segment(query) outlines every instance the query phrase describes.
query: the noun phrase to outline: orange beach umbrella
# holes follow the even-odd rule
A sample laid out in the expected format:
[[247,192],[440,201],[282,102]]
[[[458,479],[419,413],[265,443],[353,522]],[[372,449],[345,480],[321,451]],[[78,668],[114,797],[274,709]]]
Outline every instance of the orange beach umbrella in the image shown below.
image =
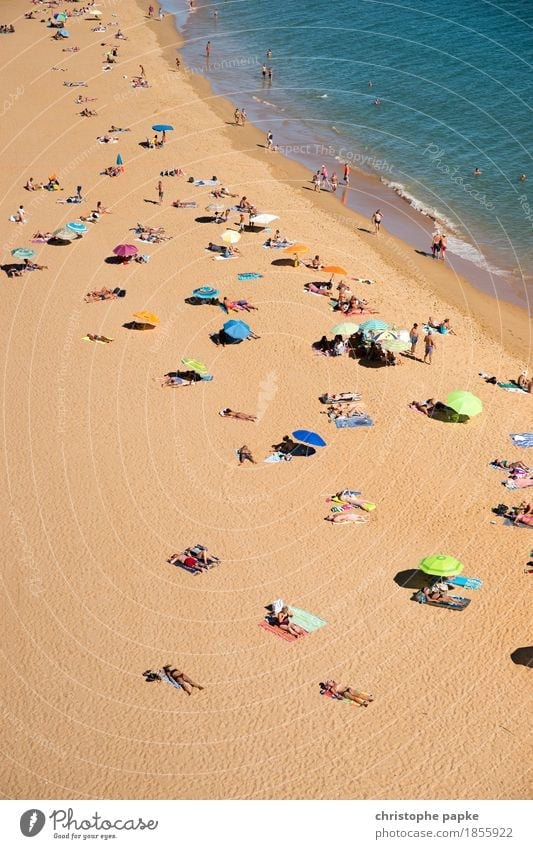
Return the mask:
[[310,250],[308,246],[301,244],[297,244],[288,247],[284,249],[284,252],[293,254],[304,253],[308,252]]
[[332,265],[330,266],[325,266],[322,270],[327,273],[336,274],[346,276],[348,272],[343,267],[339,266]]

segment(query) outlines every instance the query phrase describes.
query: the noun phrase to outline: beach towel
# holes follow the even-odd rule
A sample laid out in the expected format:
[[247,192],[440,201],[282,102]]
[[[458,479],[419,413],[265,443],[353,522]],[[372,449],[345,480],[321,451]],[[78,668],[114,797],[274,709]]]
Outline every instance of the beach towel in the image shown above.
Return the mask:
[[211,381],[213,380],[213,376],[211,375],[202,375],[201,378],[202,381]]
[[354,706],[359,706],[358,703],[351,699],[346,698],[335,695],[328,690],[321,689],[320,694],[332,700],[341,702],[348,703]]
[[476,578],[470,578],[460,575],[453,578],[446,578],[445,581],[446,583],[466,589],[474,590],[479,589],[483,584],[483,580]]
[[319,399],[323,404],[332,404],[349,402],[360,401],[362,396],[356,392],[351,393],[347,392],[345,393],[337,393],[343,397],[335,399],[327,394],[320,396]]
[[210,179],[212,180],[195,180],[193,183],[194,186],[218,185],[219,181],[218,180],[214,180]]
[[526,390],[519,386],[513,381],[507,382],[498,382],[497,385],[501,388],[507,391],[512,392],[525,394],[529,394]]
[[509,434],[514,444],[519,447],[533,447],[533,433],[524,433]]
[[[299,639],[298,637],[283,630],[277,625],[271,625],[268,621],[264,620],[259,623],[259,625],[262,629],[275,635],[288,642],[293,642]],[[302,637],[306,635],[304,634]]]
[[443,603],[433,602],[427,599],[423,592],[419,590],[413,597],[413,599],[421,604],[425,604],[436,607],[454,610],[464,610],[469,605],[471,600],[454,594],[449,597],[456,599],[458,603]]
[[106,338],[105,342],[104,340],[97,339],[99,340],[94,340],[90,339],[87,335],[83,337],[82,336],[82,341],[96,342],[98,344],[107,344],[115,340],[109,338]]
[[352,417],[340,417],[334,420],[337,428],[369,427],[374,426],[374,421],[367,416],[356,416]]
[[244,273],[240,273],[237,275],[237,279],[243,281],[241,280],[246,280],[259,279],[263,277],[263,275],[259,273],[255,272],[248,272]]
[[522,477],[522,478],[513,479],[509,479],[503,482],[506,487],[511,490],[533,487],[533,478]]
[[327,625],[327,621],[303,609],[289,605],[289,607],[293,614],[292,623],[301,627],[308,633],[312,633]]
[[232,255],[226,256],[219,254],[218,254],[213,257],[214,261],[227,260],[235,260],[240,258],[240,256],[236,255]]
[[263,462],[268,463],[276,463],[288,460],[291,460],[290,455],[285,455],[280,452],[275,452],[264,460]]

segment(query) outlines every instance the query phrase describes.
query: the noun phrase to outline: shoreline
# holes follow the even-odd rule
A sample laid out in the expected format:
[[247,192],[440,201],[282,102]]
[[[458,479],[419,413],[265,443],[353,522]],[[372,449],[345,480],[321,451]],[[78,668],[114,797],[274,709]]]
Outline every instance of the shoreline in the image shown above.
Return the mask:
[[[378,254],[383,254],[383,245],[389,249],[384,253],[389,261],[391,252],[402,258],[409,273],[428,290],[428,301],[439,299],[445,302],[468,318],[473,318],[486,333],[507,352],[522,359],[527,367],[533,346],[533,321],[527,306],[504,299],[500,299],[497,292],[489,293],[485,288],[494,276],[470,263],[468,265],[479,285],[475,284],[472,279],[454,271],[449,261],[446,267],[429,256],[421,256],[414,245],[387,231],[386,218],[384,228],[373,246]],[[226,134],[235,150],[260,161],[265,161],[265,155],[269,156],[268,163],[275,179],[281,180],[299,195],[352,229],[365,230],[369,227],[369,219],[355,209],[344,206],[339,197],[327,192],[315,193],[311,191],[310,170],[298,160],[281,152],[267,155],[263,148],[265,133],[251,122],[244,127],[237,127],[231,122],[235,105],[226,97],[214,92],[211,82],[205,75],[186,69],[187,81],[198,98],[208,105],[220,121],[229,124]],[[369,209],[380,205],[387,210],[391,203],[386,194],[392,193],[400,205],[408,208],[412,226],[424,232],[427,245],[430,240],[431,229],[426,218],[382,182],[379,177],[365,173],[355,166],[352,170],[353,179],[350,188],[366,198],[370,195]],[[167,34],[161,41],[162,48],[173,47],[178,54],[183,44],[183,33],[178,29],[177,16],[168,11],[165,17],[171,17],[176,39],[171,43]],[[452,263],[464,267],[466,262],[455,256]],[[238,140],[231,132],[230,126],[239,132]],[[431,288],[425,281],[431,276]],[[506,332],[507,324],[511,324],[510,333]],[[135,0],[141,9],[142,0]],[[317,156],[315,164],[321,160]]]

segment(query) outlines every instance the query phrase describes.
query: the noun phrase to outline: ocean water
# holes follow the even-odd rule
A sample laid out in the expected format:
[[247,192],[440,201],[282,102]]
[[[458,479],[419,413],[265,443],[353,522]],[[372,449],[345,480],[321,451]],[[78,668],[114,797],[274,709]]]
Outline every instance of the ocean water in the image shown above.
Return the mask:
[[[174,12],[185,43],[181,51],[188,67],[206,75],[216,91],[247,111],[249,119],[266,130],[271,129],[281,150],[306,162],[324,162],[341,177],[344,162],[378,177],[419,211],[436,216],[450,235],[450,251],[514,280],[514,289],[526,300],[533,282],[533,126],[531,109],[533,97],[533,3],[522,0],[501,0],[498,4],[476,0],[380,2],[376,0],[338,0],[334,3],[315,0],[230,0],[200,5],[190,14],[186,0],[167,0],[165,7]],[[263,61],[274,70],[272,83],[261,77]],[[205,61],[205,43],[211,41],[210,65]]]

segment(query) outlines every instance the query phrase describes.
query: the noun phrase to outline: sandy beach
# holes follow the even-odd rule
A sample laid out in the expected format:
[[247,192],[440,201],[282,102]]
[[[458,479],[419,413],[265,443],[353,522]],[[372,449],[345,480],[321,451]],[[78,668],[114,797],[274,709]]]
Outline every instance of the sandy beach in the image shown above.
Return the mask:
[[[4,452],[2,498],[6,523],[3,576],[2,794],[7,798],[300,799],[522,799],[531,793],[531,669],[512,663],[511,652],[532,643],[530,604],[533,576],[523,573],[533,547],[531,528],[508,526],[490,510],[501,502],[516,506],[528,493],[503,488],[504,475],[488,465],[495,456],[533,464],[533,448],[513,448],[509,434],[533,430],[532,397],[485,383],[479,371],[509,382],[531,366],[531,321],[524,310],[496,301],[384,231],[376,239],[365,220],[325,193],[313,194],[305,168],[264,148],[265,136],[253,126],[235,127],[232,104],[213,96],[206,81],[174,66],[180,42],[170,15],[161,22],[146,18],[147,2],[101,2],[103,33],[84,15],[68,19],[69,39],[54,41],[41,6],[28,21],[19,2],[5,0],[2,19],[17,30],[2,37],[4,187],[0,202],[3,265],[16,247],[32,247],[45,270],[1,279],[5,329],[2,344]],[[401,368],[370,368],[347,357],[320,357],[310,347],[342,319],[325,298],[306,293],[303,285],[319,278],[310,269],[271,264],[287,255],[261,247],[268,234],[243,232],[239,259],[215,261],[206,244],[219,242],[226,225],[202,222],[213,186],[189,184],[188,178],[217,180],[264,211],[277,215],[281,233],[355,276],[376,282],[353,285],[384,321],[401,328],[448,317],[457,335],[439,336],[432,366],[402,356]],[[438,551],[459,558],[467,575],[484,581],[462,613],[416,604],[404,574]],[[319,630],[291,643],[259,627],[269,602],[279,598],[326,621]],[[455,389],[469,390],[483,401],[483,413],[465,424],[440,423],[408,408],[409,401],[445,397]],[[375,426],[341,430],[328,421],[320,394],[357,391]],[[364,527],[327,524],[331,495],[348,487],[376,503]],[[298,428],[316,430],[328,444],[312,456],[269,465],[270,447]],[[108,209],[81,239],[62,245],[31,243],[34,232],[55,230],[95,209],[98,200]],[[197,577],[166,563],[171,553],[201,542],[223,562]],[[215,305],[192,306],[184,300],[201,286],[212,286],[231,299],[247,299],[259,310],[227,316]],[[183,356],[204,362],[213,381],[162,389],[154,379],[178,368]],[[145,683],[141,673],[170,663],[206,688],[189,696],[162,683]],[[376,695],[367,709],[321,696],[318,684],[328,677]],[[245,319],[260,339],[217,348],[210,338],[228,318]],[[109,262],[118,243],[131,243],[151,258],[146,264]],[[139,244],[132,230],[138,222],[173,237],[159,244]],[[160,317],[155,329],[141,333],[123,327],[140,310]],[[173,125],[161,150],[141,146],[159,121]],[[124,298],[85,304],[85,294],[101,287],[126,289]],[[27,178],[45,182],[55,173],[64,191],[24,191]],[[257,415],[256,424],[217,415],[225,407]],[[112,145],[97,142],[112,126],[129,129]],[[247,444],[258,464],[239,465],[235,450]],[[121,154],[125,171],[114,178],[101,174]],[[150,88],[131,88],[142,64]],[[118,61],[105,71],[104,53],[118,46]],[[88,332],[114,339],[110,345],[82,340]],[[83,204],[59,204],[82,186]],[[177,167],[187,176],[160,178],[160,171]],[[27,224],[8,220],[22,203]],[[176,200],[197,202],[196,209],[172,207]],[[239,214],[232,211],[227,225],[236,231]],[[252,272],[263,277],[238,281],[237,275]],[[78,94],[96,101],[74,104]],[[84,106],[98,114],[80,118]]]

